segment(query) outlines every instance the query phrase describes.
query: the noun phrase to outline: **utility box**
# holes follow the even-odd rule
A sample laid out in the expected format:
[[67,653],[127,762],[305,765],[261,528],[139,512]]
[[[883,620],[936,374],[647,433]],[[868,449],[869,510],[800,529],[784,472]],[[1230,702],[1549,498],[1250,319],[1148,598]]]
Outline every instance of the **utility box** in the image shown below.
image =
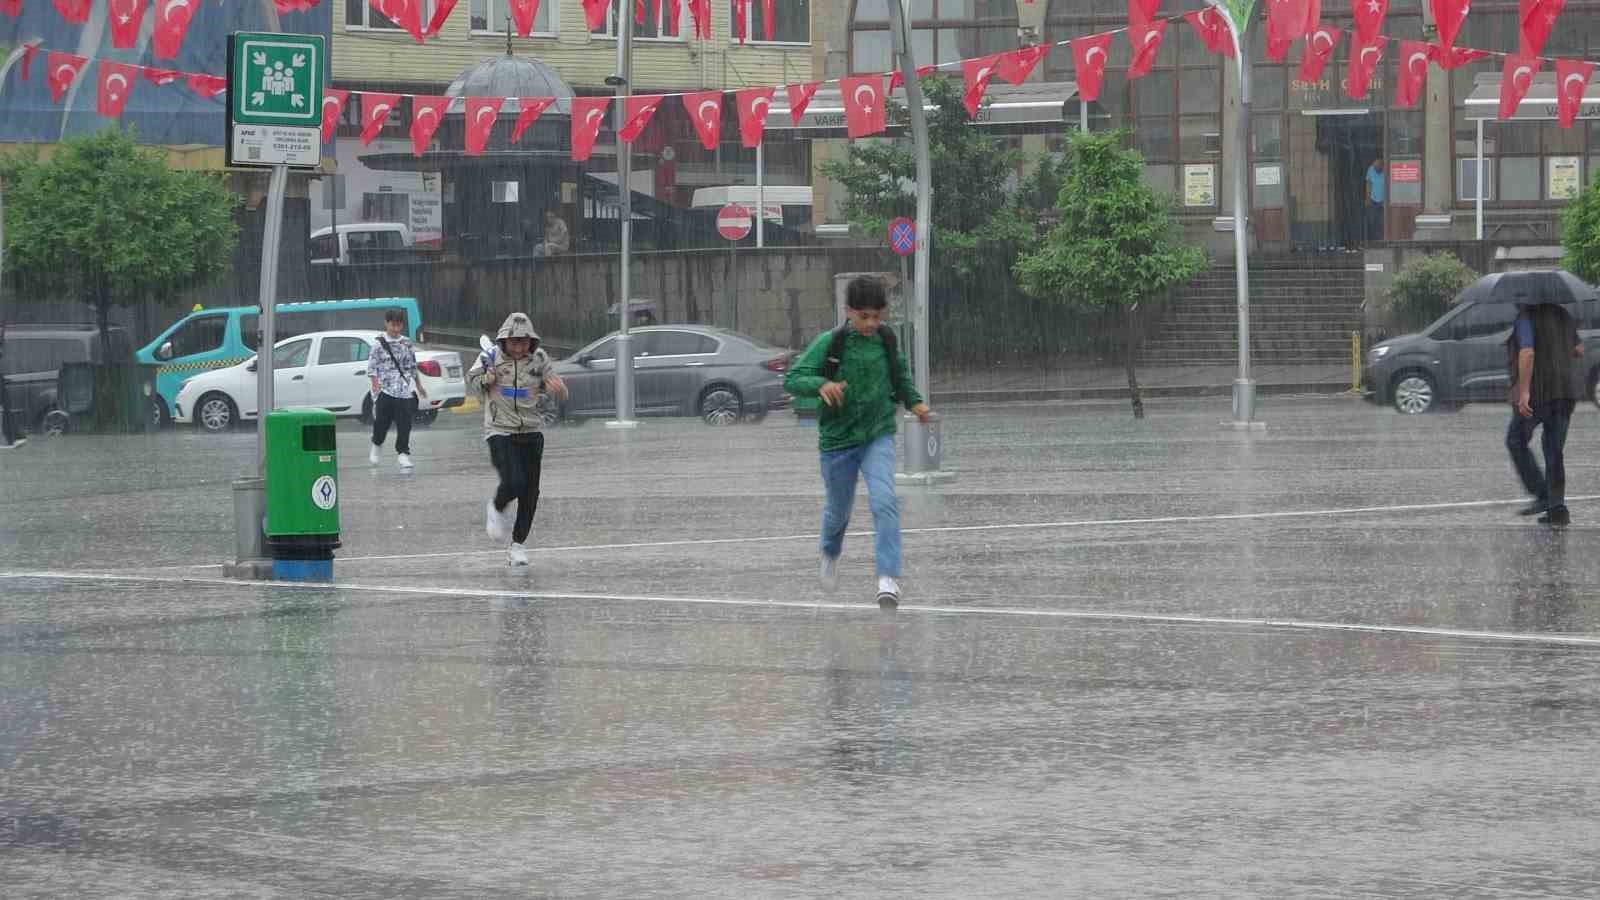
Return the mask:
[[325,567],[326,577],[331,578],[332,551],[340,546],[335,415],[327,410],[294,408],[271,411],[265,421],[266,505],[265,543],[268,553],[274,560],[274,578],[317,577]]

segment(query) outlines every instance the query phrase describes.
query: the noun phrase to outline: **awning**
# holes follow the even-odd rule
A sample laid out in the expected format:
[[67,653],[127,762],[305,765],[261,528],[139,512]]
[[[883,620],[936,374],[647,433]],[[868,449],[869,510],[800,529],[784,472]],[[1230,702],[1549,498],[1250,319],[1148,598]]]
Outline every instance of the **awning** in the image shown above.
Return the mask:
[[[1511,120],[1516,121],[1556,120],[1557,99],[1554,73],[1541,73],[1535,76],[1528,91]],[[1482,73],[1475,77],[1473,90],[1465,101],[1466,118],[1470,120],[1497,120],[1502,76],[1496,73]],[[1591,84],[1586,89],[1577,118],[1587,120],[1600,119],[1600,87]]]
[[[972,124],[981,125],[1062,124],[1066,103],[1077,96],[1075,81],[1026,83],[1018,87],[1003,83],[991,83],[986,94],[986,100]],[[766,126],[768,130],[799,130],[808,138],[844,136],[846,123],[841,95],[837,88],[823,88],[814,95],[799,123],[794,123],[785,98],[776,97],[783,105],[775,105],[770,109]],[[904,87],[890,93],[902,109],[906,105]],[[905,122],[898,119],[890,123],[891,130],[907,126]],[[925,109],[932,111],[935,107],[925,104]]]

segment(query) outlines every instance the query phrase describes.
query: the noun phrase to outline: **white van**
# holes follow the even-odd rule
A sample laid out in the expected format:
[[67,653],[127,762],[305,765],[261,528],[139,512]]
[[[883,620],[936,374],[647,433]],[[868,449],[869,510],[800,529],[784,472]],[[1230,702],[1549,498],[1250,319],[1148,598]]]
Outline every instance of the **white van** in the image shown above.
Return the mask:
[[[415,242],[413,234],[407,225],[400,223],[369,222],[338,225],[337,259],[341,266],[352,262],[351,251],[390,251],[411,248]],[[331,265],[335,260],[334,228],[324,227],[313,232],[310,237],[310,262],[315,265]]]

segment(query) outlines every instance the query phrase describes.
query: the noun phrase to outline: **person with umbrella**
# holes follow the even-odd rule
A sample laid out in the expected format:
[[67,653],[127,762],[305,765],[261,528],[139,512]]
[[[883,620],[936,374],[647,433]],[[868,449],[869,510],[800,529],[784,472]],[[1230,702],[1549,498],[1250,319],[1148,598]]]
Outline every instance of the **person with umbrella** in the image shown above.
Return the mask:
[[[1520,510],[1520,515],[1540,515],[1538,522],[1558,527],[1570,524],[1570,514],[1565,502],[1564,447],[1572,414],[1584,391],[1582,366],[1577,364],[1584,352],[1576,321],[1562,304],[1561,279],[1526,279],[1526,285],[1514,285],[1512,297],[1520,309],[1506,344],[1513,413],[1506,433],[1506,445],[1517,473],[1534,502]],[[1542,473],[1529,448],[1535,428],[1540,429],[1545,466]]]

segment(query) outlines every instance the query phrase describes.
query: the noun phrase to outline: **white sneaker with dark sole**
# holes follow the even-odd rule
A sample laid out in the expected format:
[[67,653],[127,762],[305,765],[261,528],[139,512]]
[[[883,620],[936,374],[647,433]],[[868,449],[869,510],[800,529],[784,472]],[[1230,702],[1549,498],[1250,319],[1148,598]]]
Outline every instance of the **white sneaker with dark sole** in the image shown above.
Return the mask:
[[370,465],[377,465],[381,463],[381,450],[380,446],[376,444],[371,444],[368,457]]
[[900,590],[896,580],[888,576],[880,576],[878,580],[878,589],[877,600],[880,608],[893,608],[897,607],[900,595]]
[[526,547],[519,543],[512,543],[509,548],[508,555],[510,565],[514,567],[526,567],[529,563]]
[[838,557],[829,557],[823,554],[821,558],[819,581],[823,590],[829,593],[835,592],[837,588],[837,573]]
[[508,540],[510,535],[510,525],[507,520],[508,517],[505,512],[497,511],[494,507],[492,498],[486,501],[486,532],[491,539],[497,542],[504,542]]
[[398,455],[397,459],[398,467],[402,469],[409,469],[414,468],[414,462],[409,454],[402,453]]

